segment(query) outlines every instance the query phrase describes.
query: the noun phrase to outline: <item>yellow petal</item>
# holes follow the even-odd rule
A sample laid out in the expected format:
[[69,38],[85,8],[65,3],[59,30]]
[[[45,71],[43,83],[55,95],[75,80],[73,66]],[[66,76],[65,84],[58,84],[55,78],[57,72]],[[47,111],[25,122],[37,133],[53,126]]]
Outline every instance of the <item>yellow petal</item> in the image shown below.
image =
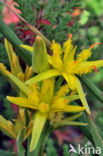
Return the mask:
[[53,54],[61,55],[62,53],[62,49],[60,44],[56,43],[55,43],[54,39],[53,42],[51,46],[51,50],[53,50]]
[[57,95],[53,98],[57,98],[63,96],[67,93],[69,92],[69,87],[66,83],[66,85],[63,85],[56,94]]
[[67,58],[65,58],[65,65],[69,65],[67,64],[72,61],[74,62],[74,57],[77,47],[76,45],[70,54],[69,54]]
[[2,74],[8,78],[9,78],[9,80],[13,82],[17,87],[20,87],[18,88],[24,92],[24,93],[28,95],[29,89],[30,91],[29,87],[27,87],[24,83],[11,73],[8,71],[7,71],[5,66],[4,65],[0,63],[0,71]]
[[94,66],[97,68],[99,68],[103,66],[103,60],[98,60],[96,61],[89,61],[78,63],[78,65],[74,71],[74,74],[81,74],[85,73],[85,74],[92,71],[93,68],[94,70]]
[[38,109],[37,105],[32,103],[34,102],[33,101],[27,98],[19,97],[13,97],[7,96],[7,98],[9,101],[22,107],[30,108],[34,109]]
[[14,130],[13,124],[9,121],[4,118],[4,117],[0,115],[0,130],[8,136],[12,138],[12,139],[16,139],[17,138],[16,134]]
[[71,105],[63,104],[61,105],[59,104],[54,106],[52,111],[55,112],[79,112],[85,110],[85,108],[84,107]]
[[33,47],[31,46],[25,45],[21,45],[19,46],[31,52],[33,52]]
[[44,126],[47,119],[47,114],[42,114],[44,113],[37,112],[35,115],[34,120],[32,134],[31,142],[30,147],[30,151],[36,150],[35,149],[37,145],[41,134]]
[[8,73],[8,72],[5,66],[1,63],[0,64],[0,73],[3,73],[1,74],[5,76],[6,75],[7,77]]
[[56,70],[49,70],[47,71],[42,73],[32,78],[25,82],[27,85],[31,85],[35,83],[43,80],[46,79],[56,76],[59,76],[60,74],[61,73]]
[[66,59],[72,51],[73,50],[72,39],[71,41],[72,36],[73,35],[69,34],[69,39],[65,42],[64,43],[63,48],[64,52],[64,56],[63,60],[65,61]]
[[76,89],[75,80],[75,76],[73,75],[68,74],[64,73],[62,73],[62,74],[64,78],[67,82],[70,89],[75,90]]
[[12,46],[5,37],[4,41],[6,49],[8,56],[11,68],[11,72],[12,71],[14,70],[13,59],[13,50]]
[[68,99],[69,101],[73,101],[79,99],[80,99],[79,95],[71,95],[69,96],[63,96],[64,99]]
[[91,49],[87,49],[83,50],[80,54],[77,55],[77,61],[82,62],[82,61],[86,61],[90,56],[91,58],[92,52],[91,54]]
[[89,115],[91,114],[90,111],[88,104],[86,100],[85,95],[82,88],[81,84],[78,78],[76,78],[76,84],[77,90],[83,105],[85,107],[86,111]]
[[[33,68],[31,67],[26,67],[27,70],[25,71],[25,81],[26,81],[32,77],[33,72]],[[28,68],[29,69],[27,69],[27,68]]]
[[49,103],[53,95],[54,91],[54,78],[49,78],[51,79],[47,79],[42,82],[42,83],[40,94],[40,98],[43,100],[41,101],[45,101],[45,103]]
[[17,75],[18,72],[22,72],[22,69],[20,65],[19,60],[15,53],[14,54],[13,48],[9,41],[5,38],[4,41],[6,49],[8,56],[10,64],[12,74],[13,73],[16,77]]

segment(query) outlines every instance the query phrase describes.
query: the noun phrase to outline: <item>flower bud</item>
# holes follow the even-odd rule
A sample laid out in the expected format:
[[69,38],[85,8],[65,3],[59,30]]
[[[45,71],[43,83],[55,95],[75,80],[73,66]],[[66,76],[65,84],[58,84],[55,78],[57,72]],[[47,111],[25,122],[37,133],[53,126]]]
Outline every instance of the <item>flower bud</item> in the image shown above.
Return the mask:
[[35,42],[34,43],[32,55],[32,67],[34,71],[34,72],[39,73],[41,73],[47,70],[48,68],[48,57],[45,43],[43,39],[39,36],[37,36]]

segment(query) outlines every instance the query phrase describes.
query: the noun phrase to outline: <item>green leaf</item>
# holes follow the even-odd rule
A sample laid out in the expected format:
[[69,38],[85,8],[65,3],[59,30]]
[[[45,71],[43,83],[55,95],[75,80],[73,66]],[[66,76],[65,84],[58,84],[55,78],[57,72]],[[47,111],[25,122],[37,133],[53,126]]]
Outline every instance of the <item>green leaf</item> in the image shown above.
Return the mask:
[[1,150],[0,151],[0,156],[17,156],[15,153],[7,151]]
[[56,147],[54,145],[54,141],[51,139],[49,139],[47,143],[46,152],[47,152],[47,156],[58,156],[57,153]]
[[93,138],[95,146],[98,147],[102,148],[101,149],[101,153],[100,156],[102,156],[103,154],[103,141],[101,137],[95,124],[92,118],[90,117],[92,116],[87,116],[88,122],[88,127],[91,134]]
[[76,125],[81,126],[87,126],[89,124],[80,122],[68,121],[63,121],[56,123],[55,127],[56,126],[57,127],[61,127],[67,125],[74,126],[78,126]]
[[69,156],[69,148],[67,144],[64,144],[63,149],[63,156]]
[[23,143],[25,137],[26,131],[26,129],[24,128],[22,128],[18,136],[17,141],[18,155],[19,156],[25,156],[25,150],[22,143]]
[[68,121],[72,121],[76,119],[82,115],[84,113],[82,112],[79,113],[75,115],[73,115],[62,120],[62,121],[66,121],[67,122]]
[[15,46],[15,51],[17,54],[17,55],[21,56],[24,61],[29,65],[31,65],[31,53],[25,49],[21,48],[20,45],[23,44],[16,35],[10,28],[10,27],[7,26],[1,18],[0,19],[0,31],[8,40],[13,46],[14,48]]
[[93,83],[90,79],[85,76],[81,76],[83,77],[79,77],[80,79],[87,87],[98,99],[99,100],[103,103],[103,98],[101,90],[94,84]]

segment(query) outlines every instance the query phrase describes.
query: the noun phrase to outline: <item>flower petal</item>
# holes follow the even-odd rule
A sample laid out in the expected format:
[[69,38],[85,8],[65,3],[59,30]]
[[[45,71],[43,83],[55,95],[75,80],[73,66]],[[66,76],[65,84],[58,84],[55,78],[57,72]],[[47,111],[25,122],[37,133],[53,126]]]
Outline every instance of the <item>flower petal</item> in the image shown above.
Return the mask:
[[41,134],[44,126],[47,119],[47,114],[42,114],[44,113],[37,112],[35,115],[34,120],[32,134],[31,142],[30,147],[30,151],[36,150],[35,149],[37,145]]
[[22,107],[25,107],[34,109],[38,109],[38,108],[34,103],[33,105],[33,101],[30,101],[30,99],[22,97],[13,97],[7,96],[7,98],[9,101]]
[[72,95],[68,96],[64,96],[63,98],[68,100],[71,101],[72,101],[80,99],[79,95]]
[[82,61],[86,61],[90,56],[91,58],[92,53],[90,48],[88,49],[84,49],[81,53],[77,55],[77,61],[82,62]]
[[30,89],[28,88],[30,87],[27,87],[24,83],[11,73],[7,70],[6,71],[6,67],[1,63],[0,64],[0,72],[5,76],[8,78],[10,79],[8,80],[11,80],[18,88],[19,86],[19,89],[23,91],[27,96]]
[[99,68],[103,66],[103,60],[100,60],[96,61],[88,61],[79,63],[75,70],[74,69],[74,74],[81,74],[85,73],[85,74],[89,72],[91,72],[92,68],[93,70],[95,65],[96,68]]
[[84,107],[71,105],[63,104],[62,105],[58,104],[59,105],[54,105],[53,110],[51,111],[56,112],[79,112],[85,110],[85,108]]
[[77,90],[83,105],[84,106],[86,110],[89,115],[91,114],[90,111],[88,104],[86,100],[85,95],[82,88],[81,84],[78,78],[76,78],[76,84]]
[[10,64],[12,74],[13,73],[16,77],[17,75],[17,73],[22,72],[22,69],[20,65],[19,60],[15,53],[14,54],[13,47],[12,46],[6,38],[5,37],[4,41],[6,49],[8,56]]
[[43,80],[46,79],[56,76],[59,76],[60,74],[61,73],[56,70],[49,70],[47,71],[42,73],[32,78],[25,82],[27,85],[31,85],[35,83]]
[[69,73],[69,75],[65,73],[62,73],[63,76],[67,82],[70,89],[75,90],[76,89],[75,80],[75,76],[74,75],[70,75]]
[[8,136],[12,138],[12,139],[16,139],[17,138],[16,133],[15,133],[13,124],[9,121],[4,118],[4,117],[0,115],[0,130]]
[[33,47],[31,46],[25,45],[21,45],[19,46],[31,52],[33,52]]

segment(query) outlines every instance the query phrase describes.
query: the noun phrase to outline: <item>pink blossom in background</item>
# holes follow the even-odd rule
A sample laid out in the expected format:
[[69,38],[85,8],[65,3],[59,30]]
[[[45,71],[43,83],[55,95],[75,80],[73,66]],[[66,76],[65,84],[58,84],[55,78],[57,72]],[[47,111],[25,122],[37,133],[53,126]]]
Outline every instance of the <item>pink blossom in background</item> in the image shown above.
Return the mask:
[[[9,8],[5,7],[4,8],[2,12],[3,16],[4,15],[3,19],[6,24],[8,25],[12,23],[16,23],[15,24],[19,23],[19,21],[20,21],[18,17],[9,10]],[[5,0],[5,4],[6,2],[8,6],[14,11],[18,14],[20,14],[20,10],[17,9],[13,6],[18,4],[12,0]]]
[[16,140],[11,139],[10,141],[9,139],[8,146],[12,146],[13,147],[13,151],[16,153],[17,153],[17,149]]

